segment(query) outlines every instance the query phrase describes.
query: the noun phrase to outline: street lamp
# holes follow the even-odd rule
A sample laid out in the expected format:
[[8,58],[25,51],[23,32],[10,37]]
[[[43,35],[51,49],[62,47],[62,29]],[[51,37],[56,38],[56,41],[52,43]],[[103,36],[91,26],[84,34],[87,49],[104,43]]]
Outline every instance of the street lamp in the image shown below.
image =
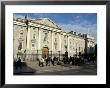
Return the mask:
[[[27,31],[28,33],[28,28],[29,20],[27,18],[27,14],[25,17],[25,22]],[[26,46],[27,44],[27,35],[26,37]]]

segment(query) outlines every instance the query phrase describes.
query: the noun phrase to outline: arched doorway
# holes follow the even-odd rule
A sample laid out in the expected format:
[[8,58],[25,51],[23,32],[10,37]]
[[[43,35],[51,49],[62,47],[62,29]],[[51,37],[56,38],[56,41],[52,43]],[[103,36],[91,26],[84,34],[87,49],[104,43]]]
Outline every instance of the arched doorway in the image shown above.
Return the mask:
[[49,52],[49,51],[48,47],[43,47],[42,52],[42,57],[44,58],[48,58]]

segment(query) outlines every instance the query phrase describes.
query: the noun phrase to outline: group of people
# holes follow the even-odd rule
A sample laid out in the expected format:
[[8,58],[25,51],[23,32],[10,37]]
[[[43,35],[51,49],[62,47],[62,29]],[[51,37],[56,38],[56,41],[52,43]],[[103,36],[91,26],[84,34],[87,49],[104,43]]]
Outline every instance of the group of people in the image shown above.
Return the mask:
[[85,64],[86,62],[90,62],[95,63],[97,62],[97,60],[96,56],[86,57],[71,57],[71,55],[68,59],[68,57],[64,57],[63,60],[64,64],[70,64],[74,65]]
[[57,58],[56,57],[52,58],[51,57],[45,58],[41,57],[43,58],[39,58],[39,66],[45,67],[44,66],[44,62],[47,67],[49,64],[49,67],[51,63],[54,67],[55,65],[55,61],[57,61]]
[[[85,62],[85,58],[83,57],[73,57],[69,56],[71,57],[63,57],[62,61],[61,59],[60,61],[59,58],[55,57],[51,58],[53,57],[43,58],[43,57],[38,59],[39,63],[39,66],[43,67],[46,66],[50,66],[52,63],[53,66],[63,64],[61,63],[65,64],[69,64],[74,65],[84,64]],[[20,57],[19,57],[17,61],[14,62],[14,63],[16,70],[19,66],[22,70],[22,63]],[[88,57],[87,61],[90,62],[88,61],[93,61],[91,62],[96,63],[96,57]]]
[[81,63],[84,64],[84,58],[71,57],[71,55],[68,59],[68,57],[64,57],[63,60],[64,64],[67,64],[78,65]]
[[[40,58],[39,61],[39,66],[40,66],[44,67],[44,63],[46,67],[47,66],[49,65],[49,67],[51,63],[53,66],[54,66],[60,62],[62,62],[64,64],[68,64],[75,65],[84,64],[86,59],[83,57],[73,57],[69,56],[71,57],[65,57],[61,60],[59,60],[59,59],[55,57],[51,58],[52,57],[44,58]],[[95,60],[94,58],[90,60],[93,61],[94,64]],[[87,61],[88,61],[88,60],[87,59]]]

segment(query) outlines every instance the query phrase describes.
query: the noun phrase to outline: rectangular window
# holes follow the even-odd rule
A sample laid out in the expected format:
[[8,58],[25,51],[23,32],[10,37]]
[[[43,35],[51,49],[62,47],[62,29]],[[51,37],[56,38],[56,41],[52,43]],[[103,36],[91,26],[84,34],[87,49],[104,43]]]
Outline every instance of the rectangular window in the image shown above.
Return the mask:
[[21,50],[22,48],[22,42],[19,42],[18,50]]
[[19,38],[23,38],[23,30],[20,30]]
[[33,39],[35,39],[35,34],[33,34]]
[[35,47],[35,44],[32,44],[32,47]]
[[35,30],[35,28],[32,29]]
[[44,41],[48,41],[47,40],[48,35],[46,31],[44,38]]
[[55,41],[54,46],[55,44],[55,50],[57,50],[57,43]]
[[33,28],[33,32],[35,33],[36,32],[36,28]]

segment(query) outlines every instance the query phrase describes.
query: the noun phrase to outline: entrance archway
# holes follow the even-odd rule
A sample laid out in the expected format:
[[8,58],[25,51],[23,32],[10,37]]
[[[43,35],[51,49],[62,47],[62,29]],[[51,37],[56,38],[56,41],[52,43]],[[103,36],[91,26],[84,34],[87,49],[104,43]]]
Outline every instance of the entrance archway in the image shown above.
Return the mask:
[[48,47],[43,47],[42,52],[42,57],[44,58],[48,58],[49,52],[49,51]]

